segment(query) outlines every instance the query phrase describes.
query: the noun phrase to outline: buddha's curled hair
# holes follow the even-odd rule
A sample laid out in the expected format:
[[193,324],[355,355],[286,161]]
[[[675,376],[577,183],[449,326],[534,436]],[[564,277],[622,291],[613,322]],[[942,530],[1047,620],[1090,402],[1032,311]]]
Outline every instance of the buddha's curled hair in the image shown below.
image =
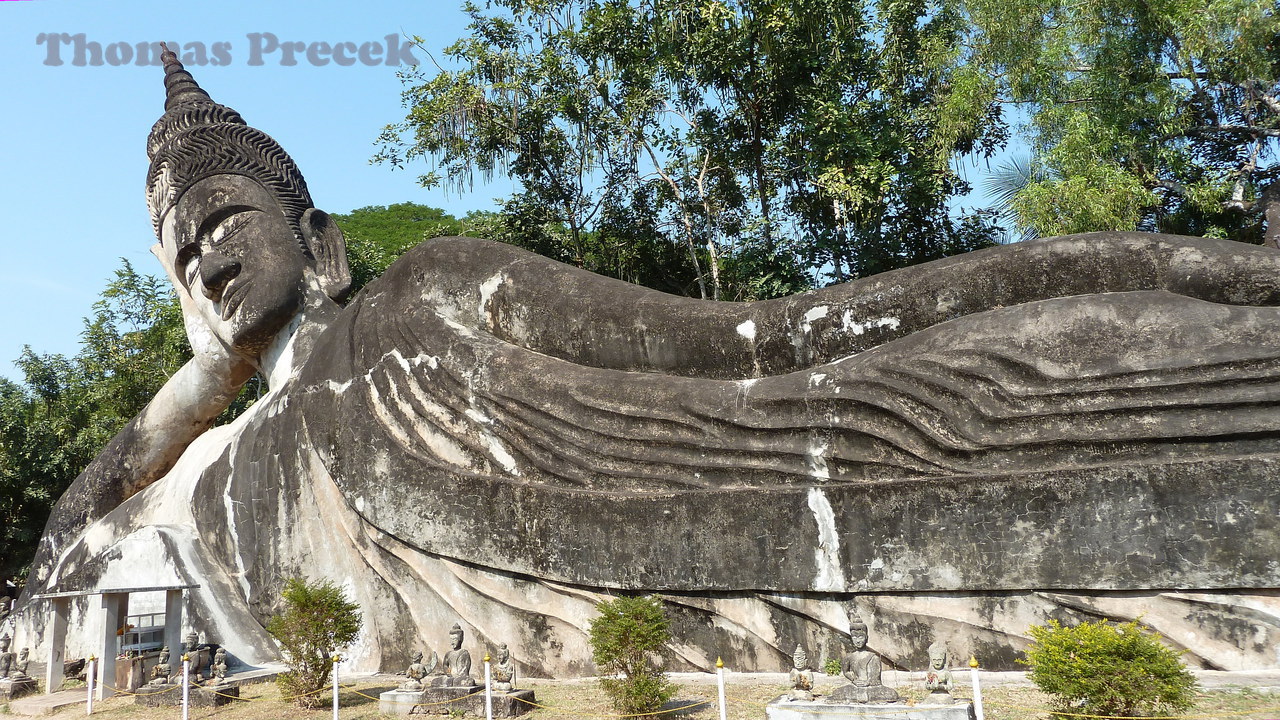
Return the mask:
[[310,255],[300,231],[301,216],[313,205],[305,181],[289,155],[268,135],[246,124],[235,110],[212,101],[183,67],[174,54],[166,50],[162,55],[166,71],[166,112],[155,124],[148,138],[147,149],[150,162],[146,185],[148,205],[157,237],[160,233],[160,220],[188,187],[202,179],[216,174],[239,174],[253,179],[269,190],[278,200],[300,246]]

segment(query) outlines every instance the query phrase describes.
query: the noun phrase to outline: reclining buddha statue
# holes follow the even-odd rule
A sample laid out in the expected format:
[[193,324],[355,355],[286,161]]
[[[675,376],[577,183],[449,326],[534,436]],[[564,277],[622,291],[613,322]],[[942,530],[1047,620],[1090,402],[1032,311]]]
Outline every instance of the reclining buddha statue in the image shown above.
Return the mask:
[[[501,244],[461,236],[425,241],[343,306],[350,283],[342,232],[312,201],[301,173],[277,143],[206,93],[171,53],[165,55],[166,109],[148,139],[147,199],[158,241],[153,249],[180,299],[195,356],[77,479],[52,513],[26,592],[189,583],[192,616],[246,663],[273,658],[277,650],[263,629],[289,577],[330,578],[364,609],[365,631],[350,657],[356,668],[403,667],[403,648],[443,643],[422,633],[455,616],[480,647],[507,641],[512,657],[536,676],[592,673],[587,627],[597,601],[619,592],[657,593],[673,613],[674,668],[707,669],[717,656],[741,670],[786,668],[796,642],[835,657],[852,613],[867,620],[889,665],[922,667],[933,638],[992,667],[1011,666],[1031,623],[1051,618],[1141,616],[1199,663],[1220,668],[1275,666],[1280,630],[1280,492],[1280,251],[1226,241],[1139,233],[1077,235],[997,247],[777,300],[736,304],[682,298],[608,279]],[[254,372],[266,378],[270,391],[229,425],[212,423]]]

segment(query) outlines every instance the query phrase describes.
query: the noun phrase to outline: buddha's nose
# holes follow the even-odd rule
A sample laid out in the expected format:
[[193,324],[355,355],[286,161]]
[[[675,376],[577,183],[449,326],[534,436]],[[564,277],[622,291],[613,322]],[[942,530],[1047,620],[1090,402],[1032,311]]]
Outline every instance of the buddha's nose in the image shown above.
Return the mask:
[[225,287],[241,270],[240,263],[217,252],[204,252],[200,259],[200,271],[202,290],[205,296],[215,302],[220,301]]

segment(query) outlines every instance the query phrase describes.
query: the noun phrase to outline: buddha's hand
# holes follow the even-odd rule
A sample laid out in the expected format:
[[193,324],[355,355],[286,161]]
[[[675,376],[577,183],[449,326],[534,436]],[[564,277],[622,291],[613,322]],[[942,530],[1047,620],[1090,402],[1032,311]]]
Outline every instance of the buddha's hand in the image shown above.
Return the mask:
[[179,292],[178,296],[182,307],[183,317],[186,334],[193,353],[193,362],[201,371],[205,378],[214,382],[218,387],[228,390],[237,389],[251,377],[256,370],[255,366],[247,359],[235,352],[215,334],[192,303],[190,298],[187,294]]

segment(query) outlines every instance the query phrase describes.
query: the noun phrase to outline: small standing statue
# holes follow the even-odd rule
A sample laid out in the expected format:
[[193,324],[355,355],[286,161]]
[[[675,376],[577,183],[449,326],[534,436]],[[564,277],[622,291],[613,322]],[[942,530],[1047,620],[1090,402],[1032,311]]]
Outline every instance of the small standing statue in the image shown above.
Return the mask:
[[508,692],[513,691],[516,677],[516,670],[513,662],[508,647],[505,643],[500,645],[497,651],[497,663],[491,669],[492,688],[496,691]]
[[934,704],[954,704],[952,693],[954,682],[951,671],[947,667],[948,654],[945,645],[938,640],[929,647],[930,667],[926,675],[925,688],[931,692],[924,702]]
[[212,668],[212,672],[213,676],[211,684],[218,685],[225,683],[228,667],[226,650],[220,646],[214,656]]
[[11,677],[15,662],[15,654],[10,651],[11,638],[6,634],[0,637],[0,679],[7,679]]
[[792,686],[788,696],[790,700],[810,701],[814,699],[813,690],[813,671],[809,668],[807,655],[803,647],[798,644],[793,655],[793,667],[789,675],[789,680]]
[[883,685],[881,679],[882,666],[880,657],[875,653],[867,649],[868,633],[867,626],[856,614],[855,610],[850,610],[849,640],[853,651],[844,655],[841,662],[842,674],[851,683],[838,688],[828,696],[827,701],[833,703],[893,703],[900,699],[896,691]]
[[473,687],[477,684],[470,675],[471,663],[469,652],[461,647],[464,635],[463,631],[459,624],[455,623],[450,631],[450,642],[451,648],[444,657],[444,670],[446,677],[446,685],[452,687]]
[[161,649],[157,664],[152,668],[151,679],[149,684],[158,686],[168,684],[169,677],[171,673],[170,660],[171,654],[170,649],[164,645]]
[[188,658],[190,679],[191,682],[199,682],[203,680],[208,663],[207,651],[199,649],[199,643],[197,634],[193,632],[186,636],[186,640],[184,644],[184,652]]

